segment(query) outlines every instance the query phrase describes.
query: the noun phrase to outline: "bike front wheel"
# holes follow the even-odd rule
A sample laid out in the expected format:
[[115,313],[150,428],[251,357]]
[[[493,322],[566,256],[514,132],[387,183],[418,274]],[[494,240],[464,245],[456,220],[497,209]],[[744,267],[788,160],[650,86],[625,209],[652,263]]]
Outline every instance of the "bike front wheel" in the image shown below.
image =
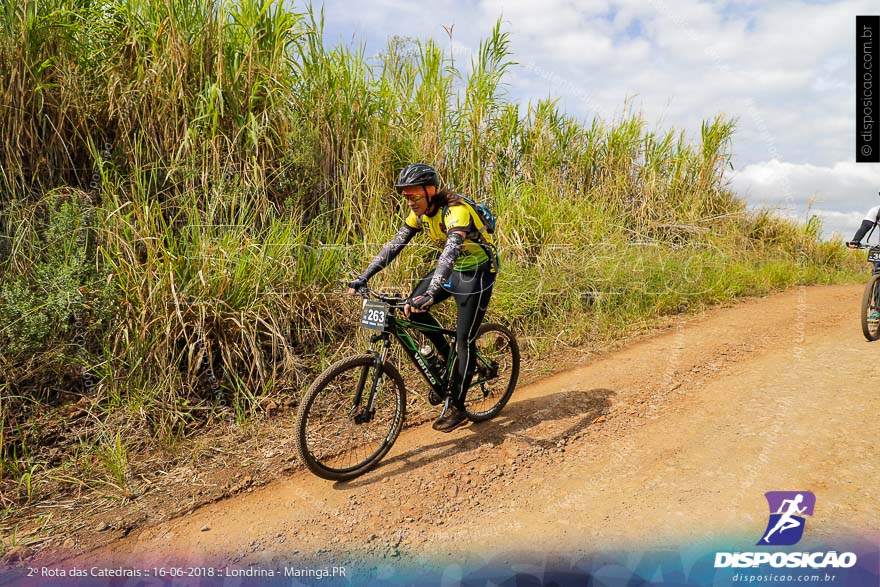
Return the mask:
[[465,410],[469,419],[474,422],[486,421],[498,415],[509,400],[517,383],[520,366],[520,351],[514,334],[507,328],[498,324],[484,324],[479,328],[476,341],[477,353],[477,362],[472,382],[465,399]]
[[873,276],[866,286],[863,296],[861,307],[861,323],[863,334],[868,341],[874,341],[880,338],[880,274]]
[[[387,361],[377,368],[375,355],[363,354],[340,360],[329,367],[317,378],[303,398],[297,414],[297,450],[302,461],[315,475],[328,480],[347,480],[361,475],[376,465],[388,452],[399,435],[405,416],[405,386],[397,369]],[[372,389],[375,384],[376,388],[375,400],[371,410],[369,404]]]

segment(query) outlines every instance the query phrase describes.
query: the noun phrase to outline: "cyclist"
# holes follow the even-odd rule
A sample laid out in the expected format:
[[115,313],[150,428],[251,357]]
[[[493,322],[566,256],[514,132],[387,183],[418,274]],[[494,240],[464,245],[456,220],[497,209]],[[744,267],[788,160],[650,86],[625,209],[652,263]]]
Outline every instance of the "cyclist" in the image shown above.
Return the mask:
[[[863,219],[852,240],[845,244],[850,248],[855,249],[860,247],[862,238],[880,222],[880,206],[875,206],[868,211]],[[880,318],[880,312],[874,310],[866,317],[870,324],[875,324]]]
[[858,248],[861,244],[861,239],[877,224],[880,219],[880,206],[876,206],[871,208],[863,219],[852,240],[846,243],[849,248]]
[[[450,432],[465,422],[464,399],[473,375],[476,351],[475,342],[477,331],[485,315],[497,273],[497,259],[492,238],[481,232],[481,221],[471,206],[446,189],[441,189],[437,172],[433,167],[420,163],[407,166],[400,172],[395,188],[406,200],[411,211],[394,238],[383,247],[361,275],[349,284],[348,293],[353,295],[367,284],[369,279],[388,265],[418,232],[425,232],[431,240],[443,247],[435,268],[420,280],[407,300],[403,311],[413,322],[441,326],[428,311],[432,305],[453,296],[457,305],[456,336],[456,365],[442,412],[433,425],[434,430]],[[427,334],[444,363],[451,349],[443,334]]]

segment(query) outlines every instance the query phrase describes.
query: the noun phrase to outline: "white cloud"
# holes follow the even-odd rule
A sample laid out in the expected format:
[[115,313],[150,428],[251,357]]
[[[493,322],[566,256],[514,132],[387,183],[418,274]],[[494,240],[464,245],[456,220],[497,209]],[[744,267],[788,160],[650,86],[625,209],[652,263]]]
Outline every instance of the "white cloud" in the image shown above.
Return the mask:
[[793,198],[802,200],[806,197],[814,194],[820,197],[826,197],[835,193],[842,195],[848,194],[851,198],[857,198],[861,192],[875,193],[880,185],[880,170],[878,166],[845,162],[840,162],[828,167],[808,164],[794,164],[775,160],[749,165],[731,177],[731,181],[739,190],[749,192],[753,198],[772,200],[786,199],[786,189]]
[[572,62],[584,65],[603,63],[612,58],[613,53],[616,49],[610,36],[595,31],[585,30],[573,30],[564,32],[543,40],[541,44],[548,56],[555,60]]
[[824,238],[830,238],[836,234],[846,241],[850,240],[860,225],[865,213],[864,211],[860,212],[842,212],[817,208],[811,210],[811,214],[816,214],[822,220],[822,230]]
[[865,212],[873,206],[880,204],[878,193],[880,189],[880,166],[850,162],[839,162],[831,166],[800,165],[772,160],[764,163],[750,165],[731,176],[731,186],[752,204],[776,207],[791,211],[797,216],[803,216],[808,205],[812,205],[812,212],[822,216],[826,236],[835,231],[845,234],[854,232]]
[[339,30],[354,30],[379,48],[393,34],[433,38],[446,47],[450,44],[441,26],[453,24],[455,41],[476,51],[480,39],[486,37],[499,16],[510,37],[514,58],[524,64],[508,78],[510,98],[520,104],[554,95],[571,115],[588,119],[597,114],[609,120],[624,110],[628,98],[634,110],[643,112],[649,129],[662,125],[686,129],[690,137],[699,137],[700,122],[722,112],[738,119],[738,132],[734,139],[734,166],[741,169],[732,185],[752,202],[791,203],[801,215],[811,195],[830,220],[839,222],[876,202],[880,175],[872,166],[847,163],[854,160],[854,16],[876,12],[876,0],[852,0],[823,3],[789,0],[769,3],[752,0],[709,2],[694,0],[597,0],[578,2],[567,0],[436,0],[429,7],[401,0],[362,0],[327,3],[327,20]]

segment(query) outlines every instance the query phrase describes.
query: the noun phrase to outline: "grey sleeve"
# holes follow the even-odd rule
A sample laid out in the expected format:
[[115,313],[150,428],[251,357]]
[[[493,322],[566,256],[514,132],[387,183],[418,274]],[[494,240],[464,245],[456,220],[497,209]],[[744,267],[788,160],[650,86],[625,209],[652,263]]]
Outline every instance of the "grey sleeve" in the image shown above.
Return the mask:
[[447,235],[446,242],[443,250],[439,258],[431,281],[425,294],[434,296],[442,287],[449,277],[453,269],[454,264],[460,254],[464,238],[457,232],[452,232]]
[[861,240],[876,223],[872,220],[864,219],[853,237],[852,242],[861,242]]
[[383,269],[395,258],[409,241],[417,234],[418,230],[405,224],[396,234],[392,240],[385,244],[380,251],[363,272],[360,277],[366,281]]

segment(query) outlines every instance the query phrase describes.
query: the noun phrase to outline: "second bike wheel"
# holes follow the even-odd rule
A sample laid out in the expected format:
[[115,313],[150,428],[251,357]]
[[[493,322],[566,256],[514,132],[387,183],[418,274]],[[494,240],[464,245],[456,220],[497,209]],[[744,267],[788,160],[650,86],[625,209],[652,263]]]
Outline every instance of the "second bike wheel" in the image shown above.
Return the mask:
[[[386,361],[377,374],[374,354],[362,354],[343,359],[328,367],[314,382],[302,400],[297,415],[297,450],[302,461],[315,475],[328,480],[347,480],[361,475],[376,465],[389,451],[401,430],[405,415],[405,386],[397,369]],[[366,411],[373,379],[378,375],[379,380],[375,403],[371,414]],[[358,387],[362,390],[358,399]]]
[[874,275],[865,287],[861,307],[861,323],[863,334],[868,341],[874,341],[880,339],[880,275]]
[[510,398],[516,386],[520,367],[520,351],[514,334],[507,328],[498,324],[484,324],[479,328],[476,341],[477,353],[477,363],[472,382],[465,399],[465,410],[469,419],[474,422],[486,421],[498,415]]

